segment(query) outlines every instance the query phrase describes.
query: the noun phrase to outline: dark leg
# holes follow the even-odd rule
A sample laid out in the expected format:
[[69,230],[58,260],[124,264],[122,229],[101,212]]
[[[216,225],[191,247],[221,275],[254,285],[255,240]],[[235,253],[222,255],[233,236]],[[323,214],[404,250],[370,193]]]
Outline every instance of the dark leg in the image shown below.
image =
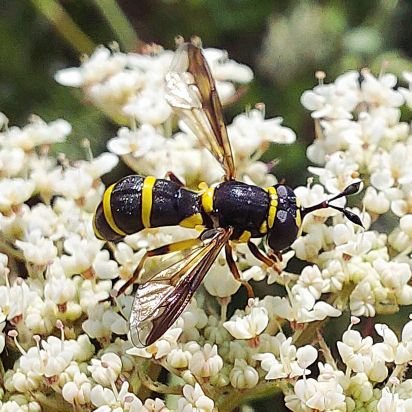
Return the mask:
[[254,256],[259,260],[263,262],[266,266],[271,267],[280,274],[282,272],[281,271],[277,264],[283,259],[281,259],[281,255],[280,253],[280,257],[274,252],[269,256],[267,255],[258,248],[253,242],[249,241],[248,240],[247,246],[248,244],[249,249]]
[[194,239],[189,239],[176,242],[169,244],[150,250],[146,251],[138,265],[133,273],[133,275],[118,291],[114,290],[112,292],[112,297],[116,297],[124,293],[127,288],[138,280],[140,274],[144,266],[144,264],[147,258],[156,256],[160,256],[168,254],[174,252],[186,250],[194,247],[202,245],[202,241],[199,237]]
[[236,280],[237,280],[246,288],[248,296],[248,298],[254,298],[254,292],[251,286],[247,281],[241,280],[241,277],[239,271],[233,258],[232,249],[231,245],[227,242],[225,245],[225,253],[227,262],[232,274]]
[[166,178],[167,178],[171,181],[179,185],[180,186],[185,186],[185,185],[172,171],[168,171],[166,174]]

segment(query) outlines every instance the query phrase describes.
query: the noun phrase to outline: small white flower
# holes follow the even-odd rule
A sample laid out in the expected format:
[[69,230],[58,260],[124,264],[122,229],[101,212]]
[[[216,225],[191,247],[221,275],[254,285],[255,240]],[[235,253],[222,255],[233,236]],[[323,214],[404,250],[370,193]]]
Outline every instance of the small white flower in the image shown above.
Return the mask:
[[134,117],[141,125],[147,124],[155,126],[164,123],[170,116],[172,112],[170,105],[168,105],[163,94],[157,90],[147,88],[137,95],[134,99],[132,99],[123,107],[123,111],[127,116]]
[[72,404],[84,405],[90,402],[90,394],[92,386],[86,375],[83,373],[77,372],[74,377],[72,381],[65,383],[62,389],[62,395],[64,399],[68,402]]
[[43,372],[46,377],[51,377],[60,374],[69,364],[73,358],[73,353],[69,346],[68,346],[62,341],[58,338],[53,336],[49,336],[46,341],[42,341],[42,346],[45,352],[45,355],[42,361],[44,365],[44,372]]
[[357,285],[352,293],[350,297],[350,307],[351,313],[355,316],[374,316],[376,312],[375,305],[376,302],[375,295],[373,292],[371,284],[365,280]]
[[342,312],[324,301],[316,301],[315,297],[305,288],[299,285],[295,285],[292,289],[291,294],[291,298],[289,299],[276,296],[276,305],[272,312],[280,318],[283,318],[301,323],[311,322],[317,320],[322,320],[328,317],[338,317]]
[[101,360],[95,359],[91,359],[91,364],[88,369],[92,376],[95,381],[103,386],[107,387],[111,387],[111,384],[116,381],[120,373],[122,368],[122,364],[121,360],[117,354],[113,353],[105,353],[101,358]]
[[319,382],[314,379],[310,378],[305,380],[300,380],[295,383],[293,395],[287,395],[285,398],[286,406],[293,411],[299,411],[311,409],[320,411],[341,410],[346,410],[345,400],[345,396],[343,392],[343,388],[336,382],[332,381],[326,382]]
[[371,362],[371,352],[373,341],[371,337],[362,338],[359,332],[352,330],[348,330],[343,334],[341,342],[337,342],[338,350],[342,358],[343,362],[355,372],[364,372],[367,364]]
[[92,338],[103,339],[107,339],[111,336],[112,332],[112,327],[114,326],[111,322],[106,320],[106,317],[109,316],[109,320],[112,320],[113,314],[113,310],[102,303],[99,303],[94,305],[87,308],[87,319],[82,323],[82,327],[85,332]]
[[5,132],[4,136],[7,143],[11,146],[20,148],[27,152],[30,151],[35,147],[41,145],[46,145],[65,141],[67,137],[71,132],[71,126],[67,121],[60,119],[47,123],[37,116],[32,116],[28,125],[21,129],[17,127],[11,127]]
[[368,211],[374,213],[379,214],[383,214],[388,211],[390,207],[390,203],[389,199],[385,195],[385,193],[381,191],[379,193],[374,187],[367,187],[364,198],[363,203]]
[[142,412],[169,412],[169,409],[165,407],[164,401],[158,398],[152,399],[148,398],[147,400],[146,398],[144,405],[142,409]]
[[50,264],[57,255],[57,249],[52,241],[42,236],[40,230],[34,230],[26,235],[25,241],[16,240],[16,246],[22,250],[27,261],[40,266],[44,266]]
[[89,308],[93,307],[102,301],[108,298],[110,294],[112,287],[112,282],[108,281],[102,281],[96,282],[92,280],[84,280],[80,282],[80,286],[78,290],[79,296],[79,302],[84,312],[87,312]]
[[88,272],[93,268],[93,275],[102,280],[112,279],[118,276],[118,267],[116,262],[110,259],[110,256],[107,250],[100,250],[102,247],[102,242],[96,239],[84,239],[77,235],[73,235],[65,239],[64,248],[69,255],[63,255],[61,258],[61,263],[65,271],[66,275]]
[[54,187],[55,192],[61,194],[65,197],[71,199],[81,199],[86,197],[93,189],[93,179],[91,175],[87,173],[84,169],[78,168],[68,168],[63,171],[60,181],[56,183],[56,187]]
[[295,133],[290,129],[281,125],[283,118],[264,119],[262,111],[254,109],[246,114],[238,115],[228,127],[228,133],[236,156],[242,159],[247,158],[256,153],[260,153],[261,150],[266,149],[266,145],[270,143],[275,143],[290,144],[294,142],[296,138]]
[[143,124],[136,130],[131,130],[125,127],[119,129],[116,137],[109,140],[107,146],[110,151],[121,156],[131,154],[135,157],[141,157],[153,150],[160,149],[165,143],[164,137],[158,134],[153,126],[148,124]]
[[4,328],[6,325],[6,321],[5,323],[6,317],[0,310],[0,355],[3,351],[5,346],[5,339]]
[[183,388],[183,396],[178,401],[177,412],[213,412],[214,408],[214,404],[213,400],[204,395],[203,391],[197,382],[194,386],[186,385]]
[[368,376],[364,373],[358,373],[351,377],[349,383],[349,387],[345,390],[346,394],[350,393],[351,397],[362,402],[367,402],[372,400],[374,394],[373,389],[373,384],[369,381]]
[[101,81],[106,78],[119,71],[125,66],[127,60],[126,55],[119,53],[111,53],[110,50],[100,45],[88,59],[84,61],[81,68],[71,68],[58,71],[55,76],[55,80],[62,85],[74,87],[79,87]]
[[[358,171],[359,165],[345,152],[339,151],[328,156],[324,168],[310,167],[307,169],[312,173],[319,176],[319,180],[325,187],[328,192],[333,193],[338,193],[351,184],[359,180],[359,179],[353,177],[358,175],[357,169]],[[344,199],[339,199],[333,203],[340,206],[344,205]]]
[[374,106],[395,107],[399,107],[404,102],[401,94],[393,89],[398,81],[395,75],[388,73],[379,76],[379,78],[374,77],[368,70],[362,70],[363,80],[361,84],[362,97],[370,104]]
[[100,385],[97,385],[92,388],[90,395],[91,402],[98,408],[93,411],[98,412],[106,412],[113,411],[120,412],[126,410],[132,412],[137,412],[144,411],[143,405],[139,398],[138,398],[132,393],[128,392],[129,384],[126,380],[122,385],[118,393],[115,393],[111,390]]
[[247,388],[249,389],[254,387],[258,384],[259,378],[258,372],[252,366],[248,365],[244,359],[236,359],[233,368],[230,373],[230,381],[233,387],[239,389],[243,389]]
[[175,368],[180,369],[187,368],[189,364],[189,360],[191,359],[192,355],[190,351],[184,350],[180,348],[175,348],[170,351],[167,356],[167,363],[171,366]]
[[298,282],[301,286],[307,289],[315,298],[315,299],[319,299],[325,287],[325,282],[322,277],[322,275],[317,265],[311,266],[306,266],[302,271],[299,277]]
[[237,292],[241,285],[241,283],[234,278],[227,265],[222,265],[217,261],[212,267],[206,277],[204,281],[204,285],[209,294],[213,296],[222,297],[220,298],[227,297],[234,295]]
[[314,363],[317,358],[318,354],[316,349],[309,345],[297,349],[292,343],[292,338],[286,338],[281,332],[272,340],[277,352],[276,356],[272,353],[266,353],[254,355],[253,358],[260,361],[261,361],[261,368],[267,372],[265,379],[269,380],[306,375],[311,374],[307,369],[307,367]]
[[354,71],[350,71],[340,76],[331,84],[324,84],[316,86],[312,91],[306,91],[302,94],[301,101],[303,106],[312,111],[312,118],[348,119],[352,118],[352,112],[360,100],[359,91],[358,73]]
[[388,388],[386,387],[382,389],[381,395],[382,394],[380,399],[376,406],[378,412],[388,412],[409,411],[412,409],[412,399],[401,399],[398,393],[393,392]]
[[72,280],[67,278],[63,275],[49,276],[45,283],[44,290],[44,294],[45,298],[51,300],[57,304],[63,304],[70,301],[73,301],[77,293],[75,284]]
[[78,163],[79,167],[83,168],[86,172],[88,174],[94,179],[98,179],[103,175],[109,172],[117,165],[119,160],[117,156],[111,153],[105,152],[94,158],[88,162]]
[[35,188],[34,182],[30,180],[25,180],[21,178],[12,178],[10,179],[2,179],[0,182],[0,212],[8,212],[14,207],[20,205],[31,197]]
[[253,73],[251,69],[247,66],[236,62],[228,58],[228,55],[226,51],[213,48],[205,48],[203,52],[207,61],[210,66],[213,77],[220,81],[225,80],[229,80],[238,83],[249,83],[253,78]]
[[16,176],[23,168],[25,164],[25,154],[24,150],[18,147],[11,147],[0,150],[0,172],[1,176],[10,177]]
[[223,360],[218,354],[216,345],[210,346],[212,345],[206,343],[202,350],[195,352],[189,361],[189,368],[193,375],[202,378],[214,376],[222,369],[223,365]]
[[177,347],[177,341],[182,332],[182,328],[172,327],[158,340],[151,345],[145,348],[138,348],[134,347],[130,349],[128,349],[126,353],[133,356],[138,356],[146,358],[152,358],[159,359],[168,355],[171,351]]
[[266,309],[261,307],[253,307],[248,315],[241,317],[236,315],[232,317],[231,321],[224,322],[223,326],[228,330],[231,335],[237,339],[251,339],[256,337],[260,335],[264,330],[268,324],[268,314]]
[[402,217],[401,218],[399,222],[400,226],[400,229],[407,234],[408,237],[412,239],[412,214],[409,214]]

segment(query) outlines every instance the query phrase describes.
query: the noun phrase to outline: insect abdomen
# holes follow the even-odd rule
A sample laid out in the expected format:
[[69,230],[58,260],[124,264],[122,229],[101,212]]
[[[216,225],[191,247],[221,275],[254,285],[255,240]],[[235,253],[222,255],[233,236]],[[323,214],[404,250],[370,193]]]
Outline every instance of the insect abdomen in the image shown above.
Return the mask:
[[94,230],[97,237],[112,241],[117,240],[128,234],[135,233],[145,228],[178,225],[193,227],[204,222],[201,216],[200,201],[196,193],[190,191],[169,180],[157,179],[151,176],[146,177],[132,175],[124,178],[106,189],[102,201],[95,212],[94,221]]

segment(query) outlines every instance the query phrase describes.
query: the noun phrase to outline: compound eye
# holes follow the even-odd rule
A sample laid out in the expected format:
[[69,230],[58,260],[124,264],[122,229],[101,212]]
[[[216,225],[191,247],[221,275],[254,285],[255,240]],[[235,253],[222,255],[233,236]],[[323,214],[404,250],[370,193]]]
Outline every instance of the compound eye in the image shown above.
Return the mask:
[[268,235],[268,244],[272,250],[277,251],[281,251],[291,245],[297,237],[299,229],[296,223],[296,220],[293,214],[285,210],[279,210],[276,214],[275,222]]

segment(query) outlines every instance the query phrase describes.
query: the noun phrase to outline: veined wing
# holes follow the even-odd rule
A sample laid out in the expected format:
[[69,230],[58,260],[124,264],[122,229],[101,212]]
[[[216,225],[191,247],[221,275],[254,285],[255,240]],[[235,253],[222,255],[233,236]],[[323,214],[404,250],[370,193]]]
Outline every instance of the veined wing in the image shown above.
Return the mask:
[[156,274],[148,282],[138,286],[132,308],[130,319],[130,333],[133,344],[137,347],[145,347],[150,345],[162,336],[182,313],[218,255],[224,245],[228,240],[232,232],[231,229],[218,228],[205,231],[202,237],[203,245],[194,249],[182,259]]
[[222,107],[210,69],[200,48],[191,43],[182,43],[177,50],[170,70],[166,77],[166,99],[180,117],[197,137],[203,146],[209,150],[223,167],[227,181],[235,178],[235,169],[232,151],[223,117]]

